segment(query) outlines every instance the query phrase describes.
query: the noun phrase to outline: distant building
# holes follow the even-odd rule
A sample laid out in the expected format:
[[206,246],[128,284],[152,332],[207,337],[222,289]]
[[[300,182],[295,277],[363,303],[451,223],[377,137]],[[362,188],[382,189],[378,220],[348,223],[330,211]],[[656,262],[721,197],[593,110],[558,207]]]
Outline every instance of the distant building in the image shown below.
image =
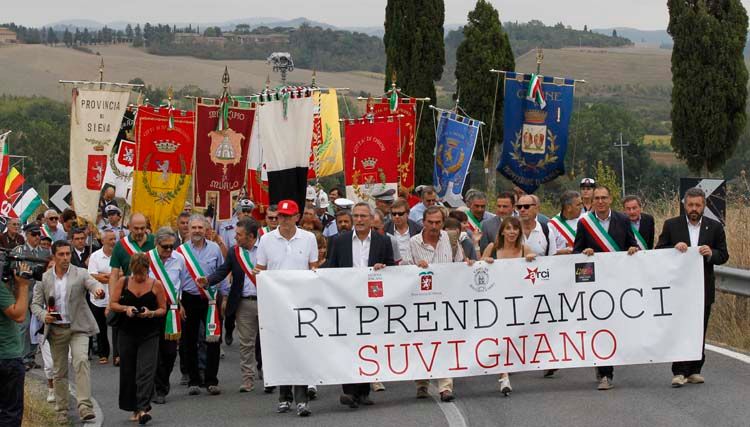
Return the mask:
[[207,45],[223,47],[226,41],[225,37],[209,37],[203,36],[199,34],[193,33],[174,33],[174,42],[177,44],[188,44]]
[[224,36],[227,40],[241,44],[255,44],[259,45],[282,44],[288,43],[289,39],[289,35],[287,34],[276,33],[272,34],[237,34],[229,32],[224,34]]
[[18,43],[17,37],[15,32],[5,27],[0,27],[0,44],[14,43]]

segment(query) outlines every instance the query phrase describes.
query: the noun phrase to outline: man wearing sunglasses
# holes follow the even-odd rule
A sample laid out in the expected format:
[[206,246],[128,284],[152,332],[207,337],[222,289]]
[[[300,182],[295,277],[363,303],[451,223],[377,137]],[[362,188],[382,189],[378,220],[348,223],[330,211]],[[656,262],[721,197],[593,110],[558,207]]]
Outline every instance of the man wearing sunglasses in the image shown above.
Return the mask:
[[409,206],[405,199],[397,199],[391,207],[391,216],[392,220],[386,222],[384,229],[386,233],[393,235],[398,243],[399,254],[394,254],[394,256],[401,259],[403,263],[410,263],[411,258],[410,251],[410,239],[421,232],[423,227],[419,224],[409,218]]
[[60,224],[60,216],[55,209],[50,209],[45,212],[44,217],[44,222],[42,227],[46,227],[45,231],[47,231],[53,243],[59,240],[67,240],[67,235],[64,229]]
[[15,218],[9,218],[6,224],[6,230],[0,236],[0,247],[11,250],[16,247],[25,243],[25,239],[20,233],[21,229],[21,225],[19,219]]
[[516,208],[519,213],[519,218],[522,226],[525,242],[530,247],[533,252],[539,256],[549,256],[557,254],[557,234],[554,229],[537,219],[539,207],[536,198],[531,195],[522,195],[518,200],[516,204]]

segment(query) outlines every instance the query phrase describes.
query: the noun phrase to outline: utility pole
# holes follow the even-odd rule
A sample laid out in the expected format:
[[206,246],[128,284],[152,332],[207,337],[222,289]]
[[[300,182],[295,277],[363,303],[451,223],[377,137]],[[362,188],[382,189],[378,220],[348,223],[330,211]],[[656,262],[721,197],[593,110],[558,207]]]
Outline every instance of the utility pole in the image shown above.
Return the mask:
[[615,140],[614,146],[620,148],[621,160],[621,171],[622,193],[622,197],[625,198],[625,183],[624,160],[624,153],[623,148],[629,146],[629,143],[623,143],[622,131],[619,134],[619,143]]

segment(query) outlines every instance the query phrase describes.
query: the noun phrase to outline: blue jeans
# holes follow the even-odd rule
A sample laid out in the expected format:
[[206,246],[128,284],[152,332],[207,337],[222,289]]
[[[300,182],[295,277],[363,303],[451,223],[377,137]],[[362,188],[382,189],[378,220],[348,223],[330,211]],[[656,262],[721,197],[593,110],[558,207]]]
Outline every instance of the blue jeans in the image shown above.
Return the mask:
[[0,426],[9,427],[21,427],[24,407],[24,390],[25,368],[21,357],[14,359],[0,359],[0,376],[3,380],[0,383]]

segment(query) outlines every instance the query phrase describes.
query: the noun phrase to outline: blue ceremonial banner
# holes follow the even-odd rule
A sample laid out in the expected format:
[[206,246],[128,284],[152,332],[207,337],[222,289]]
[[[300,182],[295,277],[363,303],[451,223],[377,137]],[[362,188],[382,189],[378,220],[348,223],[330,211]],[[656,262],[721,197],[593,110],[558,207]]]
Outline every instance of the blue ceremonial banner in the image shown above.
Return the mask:
[[454,201],[451,206],[462,200],[461,194],[473,154],[481,122],[447,111],[441,111],[436,135],[436,143],[435,164],[433,176],[434,185],[439,197],[449,202]]
[[528,98],[531,75],[527,74],[509,72],[505,74],[504,93],[504,129],[502,155],[497,170],[519,187],[531,195],[540,185],[564,174],[564,158],[567,147],[569,122],[572,114],[575,81],[567,78],[541,77],[541,95],[546,102],[544,107],[537,102],[538,97]]

